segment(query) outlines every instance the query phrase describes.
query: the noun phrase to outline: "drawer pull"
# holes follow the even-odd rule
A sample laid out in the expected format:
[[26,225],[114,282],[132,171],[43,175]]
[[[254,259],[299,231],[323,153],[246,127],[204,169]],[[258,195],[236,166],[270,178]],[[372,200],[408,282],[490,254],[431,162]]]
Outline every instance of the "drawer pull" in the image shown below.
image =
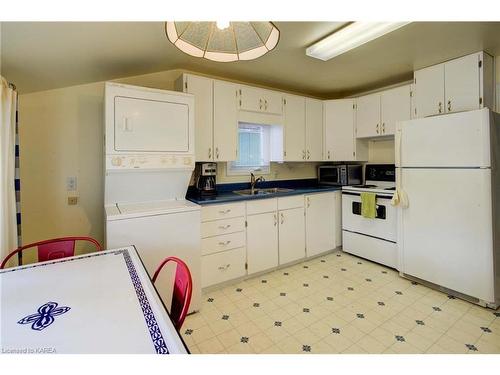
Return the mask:
[[222,214],[226,214],[232,211],[230,210],[232,209],[228,209],[224,210],[219,210],[219,213]]
[[231,225],[229,224],[225,225],[221,225],[217,228],[224,230],[225,230],[231,227]]
[[219,242],[219,245],[224,246],[226,246],[230,244],[231,242],[231,240],[226,240],[228,241],[221,242],[223,241]]
[[227,270],[230,266],[230,264],[226,264],[226,265],[219,266],[218,269],[222,271],[223,271]]

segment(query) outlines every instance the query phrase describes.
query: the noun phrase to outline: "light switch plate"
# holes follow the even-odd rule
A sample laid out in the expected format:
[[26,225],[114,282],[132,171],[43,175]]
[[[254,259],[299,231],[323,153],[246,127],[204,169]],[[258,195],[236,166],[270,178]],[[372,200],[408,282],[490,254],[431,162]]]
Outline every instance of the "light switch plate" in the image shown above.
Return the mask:
[[67,189],[67,191],[76,191],[77,189],[77,178],[74,176],[69,176],[71,177],[67,177],[66,185]]
[[68,197],[68,205],[76,205],[78,202],[78,197],[74,196],[70,197]]

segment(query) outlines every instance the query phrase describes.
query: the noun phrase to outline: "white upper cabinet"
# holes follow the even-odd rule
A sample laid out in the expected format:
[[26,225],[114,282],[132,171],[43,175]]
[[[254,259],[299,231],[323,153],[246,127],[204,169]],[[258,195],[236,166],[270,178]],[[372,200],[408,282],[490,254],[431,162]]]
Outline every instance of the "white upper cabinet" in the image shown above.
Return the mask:
[[214,80],[204,77],[197,76],[189,74],[182,75],[183,81],[183,91],[190,94],[194,95],[195,99],[195,145],[196,161],[209,161],[214,160],[213,145],[213,84]]
[[477,54],[472,54],[461,58],[449,61],[444,64],[445,68],[445,109],[447,113],[481,108],[480,97],[481,99],[480,88],[480,66],[481,57]]
[[356,98],[356,120],[357,138],[367,138],[394,135],[396,122],[411,119],[411,90],[410,85],[403,86],[364,96]]
[[324,160],[329,161],[358,161],[367,160],[368,154],[368,150],[366,142],[360,142],[355,139],[355,99],[340,99],[338,100],[329,100],[324,102]]
[[238,85],[227,82],[215,80],[213,88],[214,98],[213,145],[214,143],[213,153],[215,161],[232,161],[237,159],[238,135],[238,116],[237,109]]
[[411,120],[411,84],[383,91],[380,95],[381,111],[380,109],[381,120],[380,124],[381,124],[380,130],[382,135],[394,135],[396,123],[400,121]]
[[414,75],[415,95],[415,105],[413,117],[419,118],[447,113],[478,109],[485,107],[493,108],[494,87],[493,80],[493,57],[483,52],[479,52],[416,71]]
[[239,92],[240,96],[239,107],[240,110],[282,115],[282,95],[281,93],[249,86],[240,86]]
[[284,118],[284,161],[302,161],[306,159],[306,155],[304,139],[305,135],[305,98],[300,96],[291,95],[287,95],[283,98]]
[[444,113],[444,64],[441,64],[415,71],[414,75],[415,89],[415,109],[417,118],[425,117]]
[[311,161],[321,161],[323,157],[323,101],[309,98],[305,98],[305,122],[306,136],[305,134],[306,143],[305,147],[306,151],[306,160]]
[[357,131],[355,135],[359,138],[372,137],[378,136],[382,134],[382,128],[380,120],[381,107],[380,93],[372,94],[358,97],[356,101],[356,127]]

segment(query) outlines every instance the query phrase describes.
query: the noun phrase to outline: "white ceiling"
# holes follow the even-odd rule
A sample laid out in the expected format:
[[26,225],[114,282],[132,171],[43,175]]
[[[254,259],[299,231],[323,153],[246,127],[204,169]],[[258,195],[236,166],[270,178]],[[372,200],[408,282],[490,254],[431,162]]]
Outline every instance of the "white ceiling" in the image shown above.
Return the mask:
[[500,55],[500,22],[416,22],[326,62],[306,57],[305,48],[344,25],[339,22],[275,22],[281,33],[280,42],[275,50],[254,61],[218,63],[188,56],[171,45],[165,35],[163,22],[85,22],[76,23],[62,22],[3,22],[1,32],[1,59],[2,75],[16,84],[20,92],[24,93],[179,68],[328,98],[343,96],[411,79],[412,70],[483,49],[494,55]]

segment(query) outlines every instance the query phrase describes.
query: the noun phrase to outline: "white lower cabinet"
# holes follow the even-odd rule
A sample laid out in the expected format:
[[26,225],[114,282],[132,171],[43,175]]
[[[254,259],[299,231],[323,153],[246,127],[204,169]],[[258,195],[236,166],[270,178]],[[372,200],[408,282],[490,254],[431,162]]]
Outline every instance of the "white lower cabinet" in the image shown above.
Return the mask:
[[306,244],[306,254],[308,257],[320,254],[336,248],[341,243],[338,239],[340,231],[339,228],[341,226],[339,214],[340,210],[340,192],[330,192],[307,195],[305,197],[305,222]]
[[269,212],[247,216],[247,260],[248,274],[264,271],[278,266],[278,222],[277,211]]
[[279,264],[282,265],[305,258],[305,228],[304,207],[279,211]]
[[245,275],[245,261],[246,251],[244,247],[243,247],[218,253],[202,256],[201,269],[202,275],[201,273],[202,288],[239,278]]
[[202,287],[206,287],[268,270],[335,249],[341,244],[341,191],[283,197],[251,200],[244,202],[202,206]]
[[245,244],[246,240],[245,223],[245,204],[241,202],[235,203],[203,206],[201,212],[201,251],[202,255],[201,268],[201,274],[202,288],[217,284],[244,276],[246,273],[246,251]]

